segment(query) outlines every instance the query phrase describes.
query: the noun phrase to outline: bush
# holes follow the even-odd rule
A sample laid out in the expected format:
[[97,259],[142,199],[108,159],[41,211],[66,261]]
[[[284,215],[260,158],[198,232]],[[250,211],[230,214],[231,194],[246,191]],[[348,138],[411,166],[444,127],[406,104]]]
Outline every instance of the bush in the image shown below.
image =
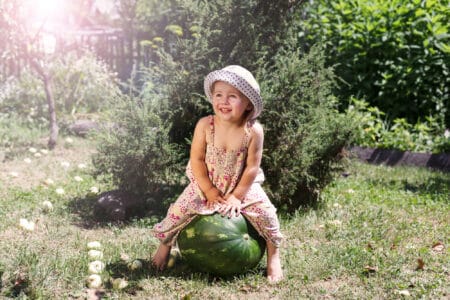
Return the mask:
[[423,121],[419,121],[414,124],[408,123],[406,119],[402,118],[394,119],[392,123],[387,120],[383,117],[385,114],[375,107],[370,107],[368,103],[364,101],[352,98],[351,103],[347,111],[358,124],[358,130],[353,143],[360,146],[376,148],[395,149],[403,151],[426,152],[439,153],[446,152],[450,152],[450,134],[443,124],[443,121],[436,117],[429,116]]
[[313,1],[308,10],[308,18],[303,22],[305,39],[311,43],[322,41],[326,47],[327,64],[336,66],[336,74],[347,83],[342,85],[340,92],[344,101],[351,96],[367,99],[371,106],[376,106],[388,114],[389,119],[404,118],[413,123],[419,119],[429,115],[438,115],[445,118],[447,126],[450,126],[450,56],[449,33],[450,15],[448,11],[448,2],[444,1],[399,0],[389,1],[376,0],[364,1],[341,1],[320,0]]
[[[232,63],[243,65],[253,72],[260,81],[267,106],[261,118],[266,127],[266,138],[264,166],[267,175],[267,188],[277,206],[293,210],[304,204],[317,203],[320,191],[331,179],[341,157],[339,154],[350,135],[350,122],[335,110],[336,100],[330,93],[332,82],[332,70],[324,68],[321,50],[314,48],[309,56],[294,49],[298,41],[294,30],[288,32],[289,21],[298,10],[282,10],[292,1],[242,2],[229,0],[225,3],[189,1],[183,3],[184,8],[175,20],[185,20],[184,24],[178,24],[184,31],[194,25],[200,25],[196,31],[201,38],[194,36],[178,37],[172,47],[158,48],[158,60],[140,75],[144,80],[140,93],[125,109],[119,106],[113,118],[120,123],[119,130],[108,132],[109,137],[99,149],[96,165],[99,174],[112,172],[115,181],[133,192],[151,194],[161,184],[169,184],[173,193],[178,190],[173,187],[185,185],[184,169],[189,157],[189,145],[195,124],[200,117],[210,114],[212,110],[203,92],[203,81],[208,72]],[[153,140],[154,127],[158,128],[159,145],[149,145]],[[272,24],[265,12],[276,15]],[[170,198],[176,195],[168,193],[164,196]],[[264,27],[256,20],[264,20]],[[262,35],[271,32],[270,38]],[[156,158],[149,162],[145,157]],[[285,43],[287,48],[280,48]]]
[[337,100],[331,93],[334,81],[333,69],[324,67],[324,54],[318,46],[311,48],[309,53],[305,54],[292,50],[288,51],[282,50],[275,58],[276,64],[269,68],[262,68],[261,73],[265,111],[262,116],[262,121],[265,126],[265,144],[263,164],[267,183],[272,200],[278,206],[293,210],[305,204],[318,204],[320,192],[333,178],[334,173],[343,165],[339,163],[343,156],[344,147],[352,139],[353,121],[343,114],[339,114],[336,108]]
[[97,138],[99,143],[97,154],[92,158],[96,170],[95,175],[105,175],[112,178],[113,183],[121,189],[143,198],[155,209],[165,204],[154,200],[160,197],[173,195],[172,187],[180,182],[179,176],[181,167],[176,145],[170,143],[168,133],[171,125],[154,113],[151,103],[123,96],[114,98],[110,103],[112,107],[111,112],[111,119],[116,121],[112,125],[106,126],[98,133]]

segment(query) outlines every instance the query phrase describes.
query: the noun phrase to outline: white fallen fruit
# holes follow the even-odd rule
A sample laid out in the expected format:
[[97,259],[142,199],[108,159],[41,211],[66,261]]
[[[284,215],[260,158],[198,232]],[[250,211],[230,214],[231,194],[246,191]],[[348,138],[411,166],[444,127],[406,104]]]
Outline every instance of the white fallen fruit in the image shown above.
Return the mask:
[[35,227],[35,223],[31,221],[26,220],[28,219],[21,218],[19,222],[19,226],[23,229],[27,231],[34,231]]
[[53,206],[51,202],[47,200],[46,200],[42,202],[42,207],[45,212],[49,212],[53,210]]
[[87,243],[87,248],[90,249],[94,249],[98,250],[102,248],[102,246],[100,242],[96,241],[92,241]]
[[93,250],[89,250],[88,253],[89,258],[94,259],[102,259],[103,257],[103,253],[102,251],[91,249]]
[[130,263],[128,265],[129,269],[134,271],[135,270],[141,269],[143,265],[141,261],[136,259],[137,260],[134,260]]
[[91,274],[87,279],[87,286],[90,288],[98,288],[102,286],[102,280],[100,275],[96,274]]
[[88,270],[90,274],[97,274],[101,273],[104,269],[105,265],[104,263],[98,260],[90,262],[88,266]]
[[112,285],[114,289],[118,290],[126,288],[128,285],[128,281],[122,278],[117,278],[113,280]]

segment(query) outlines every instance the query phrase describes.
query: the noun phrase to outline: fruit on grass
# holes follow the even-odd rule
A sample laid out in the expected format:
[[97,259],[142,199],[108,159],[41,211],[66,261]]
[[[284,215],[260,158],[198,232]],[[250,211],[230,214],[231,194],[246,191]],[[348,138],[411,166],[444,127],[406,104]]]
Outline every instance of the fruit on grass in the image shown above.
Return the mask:
[[102,286],[102,280],[100,275],[96,274],[91,274],[93,275],[89,275],[89,277],[87,279],[87,286],[90,288],[98,288]]
[[93,249],[88,251],[88,257],[92,259],[99,260],[97,259],[102,259],[103,257],[103,252],[99,250],[95,250]]
[[95,261],[90,262],[88,266],[88,270],[90,274],[97,274],[101,273],[104,269],[105,266],[103,262],[97,260]]
[[178,239],[178,244],[182,257],[191,267],[200,271],[209,273],[220,276],[228,276],[243,273],[255,267],[259,262],[264,253],[265,247],[265,241],[256,231],[250,223],[241,215],[231,218],[223,217],[219,214],[204,216],[198,216],[180,232]]
[[143,265],[141,261],[137,259],[135,260],[134,260],[130,263],[128,264],[128,268],[133,271],[137,270],[142,268]]

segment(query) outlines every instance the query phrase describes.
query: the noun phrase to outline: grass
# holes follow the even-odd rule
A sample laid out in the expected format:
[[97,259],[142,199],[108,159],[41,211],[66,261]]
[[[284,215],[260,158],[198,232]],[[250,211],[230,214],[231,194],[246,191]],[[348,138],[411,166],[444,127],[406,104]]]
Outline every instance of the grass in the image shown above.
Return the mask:
[[[0,173],[0,298],[43,299],[85,299],[89,291],[86,287],[89,260],[86,243],[96,240],[102,244],[106,269],[102,275],[104,280],[103,296],[107,299],[364,299],[398,299],[402,297],[436,299],[450,297],[450,270],[448,249],[450,233],[449,216],[450,174],[416,168],[375,166],[352,162],[347,169],[348,177],[341,176],[323,192],[323,205],[317,210],[302,210],[293,215],[280,215],[285,240],[282,247],[283,261],[286,280],[277,285],[268,285],[264,276],[265,262],[252,272],[230,279],[220,279],[192,272],[182,263],[165,272],[158,274],[148,268],[150,255],[157,248],[157,242],[148,231],[155,222],[155,217],[137,219],[125,224],[96,223],[90,210],[97,197],[89,191],[94,185],[104,192],[112,187],[99,182],[89,174],[89,158],[95,148],[93,141],[75,138],[73,144],[62,141],[56,150],[26,163],[23,159],[31,155],[25,151],[3,164]],[[120,256],[124,254],[143,261],[145,268],[132,272]],[[119,277],[128,279],[129,286],[122,290],[114,290],[107,279]],[[18,226],[20,217],[36,222],[35,231],[25,231]],[[46,212],[41,205],[44,200],[52,201],[54,211]],[[44,184],[47,178],[53,178],[54,184]],[[64,194],[55,193],[58,187],[64,188]],[[82,170],[77,166],[83,162],[88,168]],[[81,176],[82,181],[73,180],[75,176]]]

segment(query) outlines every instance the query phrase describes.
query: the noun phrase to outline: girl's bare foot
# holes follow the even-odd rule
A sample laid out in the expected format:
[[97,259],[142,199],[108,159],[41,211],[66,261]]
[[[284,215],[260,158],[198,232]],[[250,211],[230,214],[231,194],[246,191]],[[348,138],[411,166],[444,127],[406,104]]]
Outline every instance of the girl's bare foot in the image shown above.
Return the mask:
[[171,246],[160,243],[160,244],[156,252],[152,258],[152,264],[156,269],[160,271],[164,270],[167,264],[168,259],[171,248]]
[[269,242],[267,244],[267,277],[270,283],[276,283],[282,280],[283,278],[283,273],[281,265],[279,248],[276,247]]

